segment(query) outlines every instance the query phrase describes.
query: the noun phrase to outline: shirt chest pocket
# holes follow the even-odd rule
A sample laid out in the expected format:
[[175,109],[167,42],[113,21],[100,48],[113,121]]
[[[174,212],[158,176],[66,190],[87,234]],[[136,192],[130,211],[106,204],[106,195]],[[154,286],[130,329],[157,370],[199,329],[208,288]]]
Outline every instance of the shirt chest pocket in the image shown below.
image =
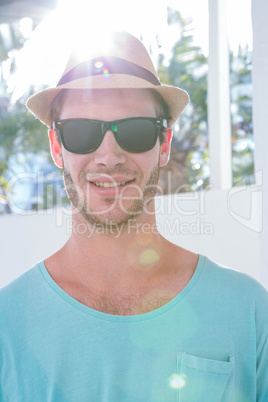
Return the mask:
[[178,353],[177,357],[178,383],[177,390],[178,388],[177,401],[180,402],[220,402],[224,401],[233,402],[232,388],[233,388],[234,357],[230,357],[229,361],[221,361],[202,358],[183,353]]

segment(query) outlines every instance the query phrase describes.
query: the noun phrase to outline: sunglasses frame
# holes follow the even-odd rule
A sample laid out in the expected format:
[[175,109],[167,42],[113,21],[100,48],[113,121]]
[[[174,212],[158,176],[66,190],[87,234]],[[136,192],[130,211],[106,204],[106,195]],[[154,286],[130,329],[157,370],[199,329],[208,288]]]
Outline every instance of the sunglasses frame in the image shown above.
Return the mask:
[[[113,132],[116,141],[121,148],[126,151],[132,153],[141,153],[146,152],[152,149],[155,145],[161,129],[167,129],[167,120],[163,118],[141,117],[133,117],[111,121],[105,121],[97,120],[82,118],[75,118],[59,120],[53,122],[53,130],[56,130],[60,137],[63,145],[65,149],[69,152],[77,154],[86,154],[91,153],[98,149],[102,142],[107,131],[110,130]],[[140,120],[142,119],[153,122],[155,130],[153,145],[148,149],[140,151],[131,151],[121,144],[117,136],[117,132],[118,126],[121,122],[132,120]],[[97,146],[89,151],[83,152],[74,152],[67,146],[64,138],[63,129],[65,124],[73,121],[88,121],[98,123],[101,127],[101,133],[100,140]]]

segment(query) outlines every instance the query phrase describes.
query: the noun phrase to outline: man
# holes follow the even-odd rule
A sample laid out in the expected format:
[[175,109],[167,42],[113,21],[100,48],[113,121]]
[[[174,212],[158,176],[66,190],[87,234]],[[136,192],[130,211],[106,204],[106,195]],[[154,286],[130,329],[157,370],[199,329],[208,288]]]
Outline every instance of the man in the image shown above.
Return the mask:
[[48,89],[32,96],[27,103],[28,108],[49,127],[49,137],[52,155],[56,165],[62,168],[66,190],[72,204],[73,218],[72,234],[62,249],[38,264],[0,292],[0,401],[79,401],[153,401],[224,401],[245,402],[268,401],[268,296],[263,287],[245,275],[219,266],[207,259],[174,245],[161,236],[156,229],[154,200],[160,168],[168,162],[171,142],[171,127],[188,103],[188,96],[182,89],[161,85],[148,54],[141,42],[125,31],[112,35],[112,47],[104,53],[101,49],[84,62],[72,55],[57,87]]

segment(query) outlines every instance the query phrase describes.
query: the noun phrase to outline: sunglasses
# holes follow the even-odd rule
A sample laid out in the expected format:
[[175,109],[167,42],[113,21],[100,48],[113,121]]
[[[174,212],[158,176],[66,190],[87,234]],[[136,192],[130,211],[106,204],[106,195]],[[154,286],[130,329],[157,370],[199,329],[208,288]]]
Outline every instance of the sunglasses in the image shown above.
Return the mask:
[[160,133],[165,132],[167,127],[167,120],[160,118],[136,117],[134,118],[129,118],[108,122],[104,121],[79,118],[60,120],[53,122],[53,128],[59,134],[64,147],[67,151],[78,154],[86,154],[95,151],[101,144],[107,130],[112,130],[115,138],[120,147],[127,152],[136,153],[141,153],[151,150],[155,145]]

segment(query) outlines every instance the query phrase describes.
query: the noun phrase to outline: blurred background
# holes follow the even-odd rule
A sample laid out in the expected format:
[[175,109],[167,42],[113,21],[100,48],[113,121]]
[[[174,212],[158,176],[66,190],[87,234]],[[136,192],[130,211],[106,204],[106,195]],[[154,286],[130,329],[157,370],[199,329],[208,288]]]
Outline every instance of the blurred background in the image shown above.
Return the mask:
[[[179,198],[183,205],[188,195],[194,196],[197,203],[190,214],[186,206],[175,211],[190,225],[200,219],[212,226],[210,239],[202,233],[200,221],[197,233],[170,233],[170,239],[196,251],[211,254],[216,250],[222,251],[213,258],[229,265],[237,264],[242,258],[247,266],[238,267],[260,280],[261,275],[260,260],[260,234],[263,230],[260,199],[252,211],[251,189],[257,185],[254,164],[255,135],[253,125],[253,102],[252,61],[253,45],[251,0],[194,0],[128,1],[116,0],[112,2],[106,1],[34,0],[0,0],[0,225],[2,229],[0,233],[0,287],[7,283],[36,260],[60,246],[68,235],[65,230],[62,238],[55,233],[55,242],[48,251],[44,246],[44,238],[38,240],[41,245],[34,248],[44,250],[39,254],[28,250],[20,268],[12,259],[7,246],[20,228],[16,246],[21,253],[19,244],[24,232],[29,240],[25,247],[32,244],[38,233],[36,216],[43,216],[43,223],[53,216],[53,211],[68,210],[69,203],[65,193],[60,170],[56,168],[51,159],[47,139],[47,129],[27,111],[24,105],[27,98],[37,91],[55,85],[67,61],[69,48],[77,43],[83,51],[87,51],[89,37],[96,41],[106,41],[106,28],[126,29],[142,39],[151,55],[162,83],[183,87],[189,94],[192,101],[174,127],[173,147],[169,164],[160,173],[160,195],[167,203],[168,197]],[[213,75],[219,83],[226,83],[227,92],[223,95],[213,83]],[[226,251],[230,231],[239,235],[230,244],[229,260]],[[199,206],[203,198],[206,202],[206,211]],[[18,215],[29,220],[14,221]],[[250,246],[252,253],[249,257],[245,250]],[[217,207],[222,201],[223,208],[220,212]],[[214,103],[217,107],[217,113],[212,112]],[[240,201],[234,198],[235,194],[240,194]],[[226,227],[226,220],[231,218],[230,224]],[[216,68],[224,63],[225,69]],[[196,221],[188,221],[193,216]],[[219,91],[221,99],[217,100]],[[240,190],[244,192],[241,198]]]
[[[113,6],[108,2],[104,8],[92,1],[81,2],[39,1],[7,1],[0,0],[0,72],[1,76],[0,93],[0,202],[0,213],[11,214],[17,209],[28,211],[45,209],[68,202],[62,187],[61,174],[51,161],[48,145],[46,127],[40,124],[26,109],[24,105],[27,98],[36,91],[56,84],[59,76],[65,65],[70,42],[76,39],[81,42],[81,37],[92,31],[96,40],[103,35],[101,27],[116,23],[119,29],[127,29],[144,40],[151,54],[162,82],[183,88],[190,94],[191,103],[174,127],[173,145],[170,164],[161,172],[161,187],[164,194],[204,189],[209,185],[210,170],[209,155],[207,94],[208,54],[208,5],[207,0],[174,1],[168,0],[157,2],[148,0],[142,4],[121,1],[113,2]],[[252,115],[252,36],[250,6],[250,0],[238,0],[234,2],[228,1],[228,37],[229,46],[231,135],[232,147],[232,184],[251,182],[254,172],[254,145]],[[16,174],[20,174],[15,182],[9,180]],[[95,20],[98,15],[102,15],[101,22]],[[119,21],[109,17],[116,14]],[[132,15],[131,24],[128,15]]]

